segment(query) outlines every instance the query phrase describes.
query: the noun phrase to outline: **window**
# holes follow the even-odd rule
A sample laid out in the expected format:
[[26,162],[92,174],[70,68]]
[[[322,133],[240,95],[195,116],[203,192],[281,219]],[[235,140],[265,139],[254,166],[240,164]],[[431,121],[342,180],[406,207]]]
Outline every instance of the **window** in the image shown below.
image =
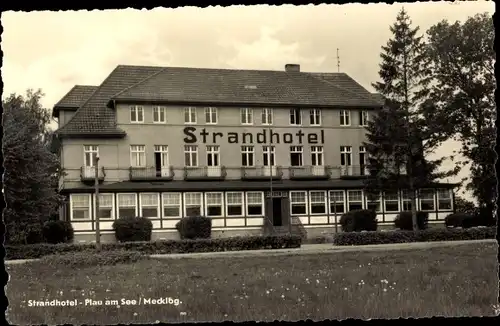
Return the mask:
[[70,204],[71,202],[71,220],[87,220],[91,218],[90,213],[90,194],[72,194]]
[[184,109],[184,122],[187,124],[195,124],[197,123],[197,119],[196,108],[194,107],[187,107],[185,108]]
[[241,149],[242,166],[245,167],[253,167],[254,165],[254,147],[252,146],[242,146]]
[[144,121],[143,107],[141,106],[130,106],[130,119],[131,123],[143,123]]
[[309,200],[310,206],[310,213],[311,215],[316,214],[325,214],[326,212],[326,192],[322,191],[310,191],[310,202]]
[[246,125],[250,125],[253,124],[253,112],[251,108],[242,108],[241,111],[241,123]]
[[381,194],[374,194],[368,193],[366,194],[367,200],[367,209],[372,210],[373,210],[376,212],[381,212]]
[[352,164],[352,147],[350,146],[340,146],[341,160],[341,166],[351,166]]
[[166,218],[177,218],[181,216],[181,213],[180,208],[181,202],[180,193],[164,193],[162,194],[163,216]]
[[227,192],[226,195],[226,215],[229,217],[239,216],[243,216],[243,193],[241,192]]
[[358,210],[363,209],[363,194],[361,190],[348,190],[348,211]]
[[157,173],[157,175],[166,176],[170,175],[169,165],[168,146],[166,145],[155,145],[154,147],[155,163],[155,170]]
[[[114,215],[113,194],[99,194],[99,214],[95,217],[99,216],[99,219],[113,219]],[[95,199],[95,194],[94,197]],[[95,213],[95,208],[94,211]]]
[[150,218],[158,218],[160,217],[159,210],[159,195],[156,193],[141,193],[140,196],[140,215],[141,217]]
[[359,114],[359,125],[362,126],[368,126],[368,111],[360,111]]
[[156,123],[166,123],[166,108],[164,107],[156,106],[154,107],[153,108],[153,122]]
[[359,155],[360,173],[362,175],[368,175],[367,158],[366,147],[364,146],[360,146],[359,149]]
[[136,195],[134,194],[117,194],[118,204],[118,218],[135,217],[137,216],[136,209],[136,204],[137,206],[136,199]]
[[446,189],[440,189],[437,191],[438,205],[438,210],[451,210],[452,208],[452,195],[450,190]]
[[205,119],[207,124],[217,124],[218,119],[217,112],[217,108],[215,107],[208,107],[206,108],[205,109]]
[[265,125],[272,125],[273,123],[273,113],[272,109],[268,108],[263,108],[262,111],[262,124]]
[[322,166],[323,164],[323,147],[321,146],[311,146],[311,161],[313,166]]
[[85,145],[84,148],[84,166],[87,167],[94,167],[96,164],[97,159],[98,155],[98,146],[94,145]]
[[339,214],[337,213],[343,214],[345,211],[345,194],[343,190],[334,190],[329,192],[330,208],[330,214]]
[[184,148],[185,162],[185,166],[188,167],[197,167],[198,165],[198,147],[195,145],[185,145]]
[[307,200],[306,202],[307,193],[304,191],[291,191],[290,193],[291,201],[290,199],[291,209],[291,214],[294,215],[303,215],[307,214]]
[[419,195],[420,209],[422,211],[434,211],[435,209],[434,191],[429,189],[424,189],[419,191]]
[[291,166],[302,166],[303,164],[303,150],[302,146],[291,146],[290,149],[290,158]]
[[263,214],[263,208],[264,196],[263,192],[248,192],[246,193],[247,201],[247,215],[250,216],[262,216]]
[[399,210],[399,200],[398,193],[396,192],[386,192],[384,195],[384,208],[385,212],[398,212]]
[[343,126],[350,126],[350,111],[346,110],[341,110],[340,113],[340,125]]
[[311,109],[310,112],[310,125],[313,126],[320,126],[321,124],[321,110],[319,109]]
[[403,190],[402,193],[402,211],[411,211],[412,209],[412,201],[410,197],[410,194],[411,192],[407,190]]
[[201,193],[185,193],[184,196],[185,216],[197,216],[201,215],[202,209],[202,197]]
[[263,146],[263,161],[265,166],[275,166],[275,147],[273,146]]
[[134,167],[145,167],[146,165],[145,146],[143,145],[131,145],[130,149],[131,155],[131,166]]
[[213,217],[219,217],[223,215],[222,202],[223,202],[222,193],[218,192],[209,192],[205,194],[206,206],[206,216]]
[[213,167],[215,166],[216,167],[220,165],[219,159],[220,153],[220,148],[221,147],[217,146],[209,145],[211,146],[207,146],[207,166]]
[[290,109],[290,125],[300,125],[302,124],[301,119],[301,110],[298,108],[294,108]]

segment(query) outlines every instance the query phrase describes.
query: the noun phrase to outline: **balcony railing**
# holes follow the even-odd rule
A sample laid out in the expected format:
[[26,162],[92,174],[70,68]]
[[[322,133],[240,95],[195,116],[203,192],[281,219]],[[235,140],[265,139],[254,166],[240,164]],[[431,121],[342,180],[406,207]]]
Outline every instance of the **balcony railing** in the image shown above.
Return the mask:
[[170,167],[162,167],[158,169],[155,167],[130,167],[129,173],[131,181],[140,181],[163,180],[172,180],[174,176],[173,168],[169,166]]
[[[95,179],[96,170],[94,166],[82,166],[80,176],[81,176],[81,180],[87,182],[96,180]],[[104,167],[101,166],[98,170],[98,181],[103,181],[105,177],[105,172]]]
[[290,167],[290,179],[325,179],[329,178],[329,176],[327,172],[327,168],[324,166],[292,166],[294,167]]
[[223,180],[226,176],[226,172],[225,167],[221,166],[205,166],[201,167],[184,167],[184,180],[211,180],[215,179]]
[[368,166],[364,165],[360,166],[341,166],[340,169],[340,177],[366,177],[370,175],[369,173]]
[[277,166],[271,166],[273,167],[265,166],[260,167],[241,167],[241,178],[245,180],[251,180],[274,179],[278,180],[282,178],[283,174],[281,167]]

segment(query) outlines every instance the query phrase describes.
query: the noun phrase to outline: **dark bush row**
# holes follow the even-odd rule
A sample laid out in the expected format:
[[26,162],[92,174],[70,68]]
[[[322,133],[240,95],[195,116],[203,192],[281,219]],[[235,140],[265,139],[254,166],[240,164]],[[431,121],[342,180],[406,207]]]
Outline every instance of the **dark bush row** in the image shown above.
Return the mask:
[[139,261],[139,260],[149,258],[144,254],[138,251],[116,250],[106,251],[105,255],[94,251],[90,252],[76,252],[45,256],[41,258],[40,263],[47,265],[55,266],[60,265],[71,268],[80,268],[94,266],[115,265],[121,263],[131,263]]
[[[289,248],[298,248],[302,245],[300,236],[286,236],[262,236],[209,239],[183,240],[168,240],[149,242],[142,241],[130,242],[102,243],[102,249],[106,251],[119,250],[137,251],[146,254],[159,254],[182,253],[205,252],[231,251],[246,250],[272,249]],[[74,252],[84,252],[95,251],[95,244],[36,244],[32,245],[11,246],[6,245],[6,259],[32,259],[50,255]]]
[[379,231],[365,232],[343,232],[334,235],[333,241],[334,245],[348,246],[359,245],[398,243],[422,242],[441,241],[473,240],[494,239],[496,235],[496,227],[484,227],[482,228],[460,229],[433,229],[414,231],[389,231],[383,232]]
[[445,219],[445,225],[448,227],[455,227],[468,228],[480,226],[496,226],[496,219],[490,214],[471,214],[458,212],[453,214],[448,215]]

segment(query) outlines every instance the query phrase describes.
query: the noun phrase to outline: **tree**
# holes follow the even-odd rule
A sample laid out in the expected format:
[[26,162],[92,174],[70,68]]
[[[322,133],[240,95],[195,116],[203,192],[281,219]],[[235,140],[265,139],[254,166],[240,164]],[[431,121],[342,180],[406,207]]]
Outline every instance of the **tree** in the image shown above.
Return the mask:
[[474,203],[463,198],[456,195],[454,204],[456,213],[462,213],[469,214],[473,216],[477,214],[477,209]]
[[471,163],[471,174],[470,181],[467,186],[478,200],[481,211],[494,212],[497,193],[497,184],[494,166],[496,158],[494,147],[496,131],[494,122],[496,118],[494,94],[496,86],[494,73],[495,53],[493,46],[495,34],[492,20],[489,14],[485,13],[468,18],[464,23],[456,22],[452,24],[445,20],[433,26],[427,31],[428,37],[428,42],[426,50],[426,61],[434,80],[426,95],[435,105],[423,112],[427,119],[431,119],[445,128],[449,137],[461,142],[462,146],[459,152],[467,159],[464,164]]
[[404,188],[408,189],[412,210],[412,222],[414,231],[418,229],[417,219],[416,190],[426,186],[432,181],[456,173],[452,171],[442,173],[436,172],[444,159],[430,161],[426,159],[426,155],[434,150],[444,138],[444,134],[435,125],[427,123],[420,115],[421,107],[426,107],[431,104],[423,97],[430,81],[426,67],[424,53],[425,45],[421,36],[417,36],[419,28],[412,28],[410,18],[403,8],[398,15],[395,24],[390,27],[393,36],[382,49],[379,74],[381,81],[373,84],[374,88],[386,98],[384,109],[369,123],[366,146],[369,158],[368,164],[372,178],[366,180],[366,186],[369,192],[376,191],[380,189],[395,189]]
[[3,122],[4,132],[3,148],[5,172],[4,177],[4,193],[7,206],[4,210],[4,221],[6,228],[6,243],[27,243],[41,241],[41,230],[43,223],[56,213],[58,208],[62,201],[62,197],[57,192],[57,180],[60,167],[57,156],[50,152],[48,144],[50,133],[48,126],[50,119],[50,112],[42,107],[40,101],[43,95],[40,90],[34,92],[29,89],[24,97],[16,94],[12,94],[2,102],[4,110]]

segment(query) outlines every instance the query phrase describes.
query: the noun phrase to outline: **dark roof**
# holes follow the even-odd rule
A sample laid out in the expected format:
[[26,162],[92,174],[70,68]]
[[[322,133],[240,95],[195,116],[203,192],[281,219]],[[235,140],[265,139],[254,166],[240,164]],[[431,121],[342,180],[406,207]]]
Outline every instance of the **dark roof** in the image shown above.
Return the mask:
[[[156,182],[143,182],[123,181],[99,186],[100,191],[107,192],[126,192],[155,191],[159,192],[178,191],[243,191],[260,191],[269,190],[270,186],[269,181],[256,181],[229,180],[225,181],[178,181]],[[273,181],[273,190],[308,190],[315,189],[319,190],[342,189],[360,189],[364,188],[363,180],[357,180],[336,179],[332,180],[303,181],[295,180],[291,180]],[[70,193],[75,193],[79,192],[83,193],[94,192],[94,186],[80,186],[75,188],[65,188],[61,192]],[[457,184],[443,183],[434,183],[428,188],[435,188],[439,187],[446,188],[453,188]]]
[[275,71],[164,67],[130,66],[120,65],[114,69],[88,100],[84,102],[70,121],[57,131],[58,135],[71,136],[93,135],[97,136],[108,135],[126,135],[123,131],[117,128],[113,101],[181,103],[223,105],[291,105],[329,107],[377,108],[381,106],[380,101],[369,92],[344,73],[318,73]]
[[87,134],[92,134],[99,136],[104,134],[119,135],[125,135],[125,133],[116,126],[116,119],[114,109],[108,108],[106,104],[112,96],[125,89],[137,83],[156,72],[161,71],[162,67],[134,66],[123,66],[119,65],[111,73],[95,91],[91,97],[80,107],[70,121],[61,128],[56,131],[58,135],[69,136]]
[[53,110],[53,114],[52,112],[53,117],[58,117],[60,109],[72,110],[76,111],[81,105],[87,101],[98,87],[99,86],[81,85],[75,85],[59,102],[55,104]]
[[219,104],[262,105],[292,105],[311,106],[366,107],[375,108],[380,104],[373,99],[370,93],[344,73],[334,74],[328,74],[328,79],[318,77],[313,73],[276,71],[215,69],[185,68],[167,67],[138,84],[115,95],[112,99],[119,101],[134,101],[183,102]]

